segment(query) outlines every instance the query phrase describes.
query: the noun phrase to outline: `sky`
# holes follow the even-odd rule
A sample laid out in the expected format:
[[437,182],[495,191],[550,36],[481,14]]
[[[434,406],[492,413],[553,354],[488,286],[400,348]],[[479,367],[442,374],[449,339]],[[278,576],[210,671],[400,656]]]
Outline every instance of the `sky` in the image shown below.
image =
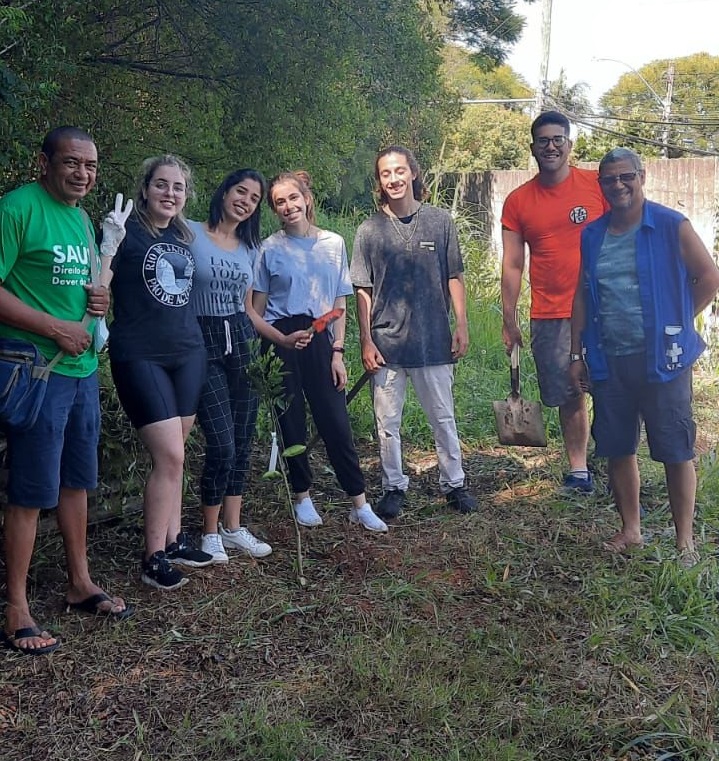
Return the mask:
[[[674,58],[701,52],[719,56],[719,0],[553,0],[548,79],[552,80],[558,77],[560,69],[564,68],[569,85],[582,81],[589,85],[589,98],[595,105],[600,96],[617,83],[621,76],[657,59]],[[542,0],[532,3],[518,2],[515,11],[528,19],[522,37],[507,62],[535,89],[539,83],[542,48],[541,37]],[[601,61],[597,58],[617,59],[613,61]]]

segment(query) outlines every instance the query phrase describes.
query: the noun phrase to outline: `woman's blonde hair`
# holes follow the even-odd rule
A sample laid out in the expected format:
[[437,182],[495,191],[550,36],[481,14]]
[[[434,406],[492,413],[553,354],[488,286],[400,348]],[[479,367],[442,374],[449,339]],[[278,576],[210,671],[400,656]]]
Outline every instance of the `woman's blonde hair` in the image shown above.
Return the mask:
[[282,182],[290,181],[295,184],[306,200],[307,208],[306,216],[309,223],[316,224],[315,207],[315,201],[314,196],[311,190],[311,179],[309,174],[306,170],[300,169],[294,171],[282,172],[271,179],[268,186],[267,195],[268,204],[273,211],[276,211],[272,194],[274,186]]
[[[152,221],[148,213],[147,190],[155,173],[160,167],[169,166],[177,168],[182,173],[186,186],[186,198],[191,198],[194,194],[191,171],[188,165],[180,158],[171,154],[160,155],[143,161],[137,183],[134,205],[134,211],[142,226],[154,237],[160,237],[161,231]],[[174,228],[178,238],[185,243],[191,243],[195,236],[190,229],[182,212],[181,212],[172,219],[170,226]]]

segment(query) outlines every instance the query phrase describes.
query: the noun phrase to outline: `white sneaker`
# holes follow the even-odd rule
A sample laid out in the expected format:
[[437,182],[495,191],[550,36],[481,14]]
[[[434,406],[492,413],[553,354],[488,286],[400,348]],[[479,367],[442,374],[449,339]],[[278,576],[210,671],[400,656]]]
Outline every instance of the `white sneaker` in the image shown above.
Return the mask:
[[272,547],[267,543],[263,542],[254,536],[247,528],[243,527],[231,531],[227,530],[220,526],[219,530],[224,546],[229,548],[238,549],[253,557],[258,558],[266,557],[272,553]]
[[323,525],[323,521],[316,509],[310,497],[306,497],[301,502],[294,505],[295,516],[299,524],[306,527],[314,527]]
[[359,508],[352,508],[349,517],[350,523],[362,525],[366,529],[370,531],[384,533],[388,531],[386,523],[374,513],[370,504],[366,503]]
[[223,543],[219,534],[203,534],[201,540],[201,547],[202,551],[212,556],[213,560],[213,564],[228,564],[229,558],[224,549]]

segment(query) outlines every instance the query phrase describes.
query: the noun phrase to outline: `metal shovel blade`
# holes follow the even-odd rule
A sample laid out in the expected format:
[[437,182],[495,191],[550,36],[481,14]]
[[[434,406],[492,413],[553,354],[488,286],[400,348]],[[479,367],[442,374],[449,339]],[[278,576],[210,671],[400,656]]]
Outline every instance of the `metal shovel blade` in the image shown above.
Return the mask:
[[527,401],[518,396],[514,397],[510,394],[505,401],[494,401],[493,406],[498,437],[501,444],[509,446],[528,446],[545,447],[547,443],[540,403]]
[[510,376],[511,388],[510,394],[505,401],[493,401],[496,427],[500,443],[509,446],[528,446],[545,447],[547,443],[540,402],[531,402],[523,399],[520,394],[519,369],[519,346],[512,348]]

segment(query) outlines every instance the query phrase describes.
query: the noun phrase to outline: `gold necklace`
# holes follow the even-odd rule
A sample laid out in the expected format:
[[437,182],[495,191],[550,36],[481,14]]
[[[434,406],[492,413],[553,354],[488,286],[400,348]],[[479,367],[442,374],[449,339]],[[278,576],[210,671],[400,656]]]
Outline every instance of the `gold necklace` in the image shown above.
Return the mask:
[[389,213],[389,217],[395,230],[402,241],[404,242],[406,251],[411,251],[413,239],[417,230],[421,206],[420,204],[415,213],[415,219],[411,226],[411,229],[408,237],[405,237],[395,215]]

